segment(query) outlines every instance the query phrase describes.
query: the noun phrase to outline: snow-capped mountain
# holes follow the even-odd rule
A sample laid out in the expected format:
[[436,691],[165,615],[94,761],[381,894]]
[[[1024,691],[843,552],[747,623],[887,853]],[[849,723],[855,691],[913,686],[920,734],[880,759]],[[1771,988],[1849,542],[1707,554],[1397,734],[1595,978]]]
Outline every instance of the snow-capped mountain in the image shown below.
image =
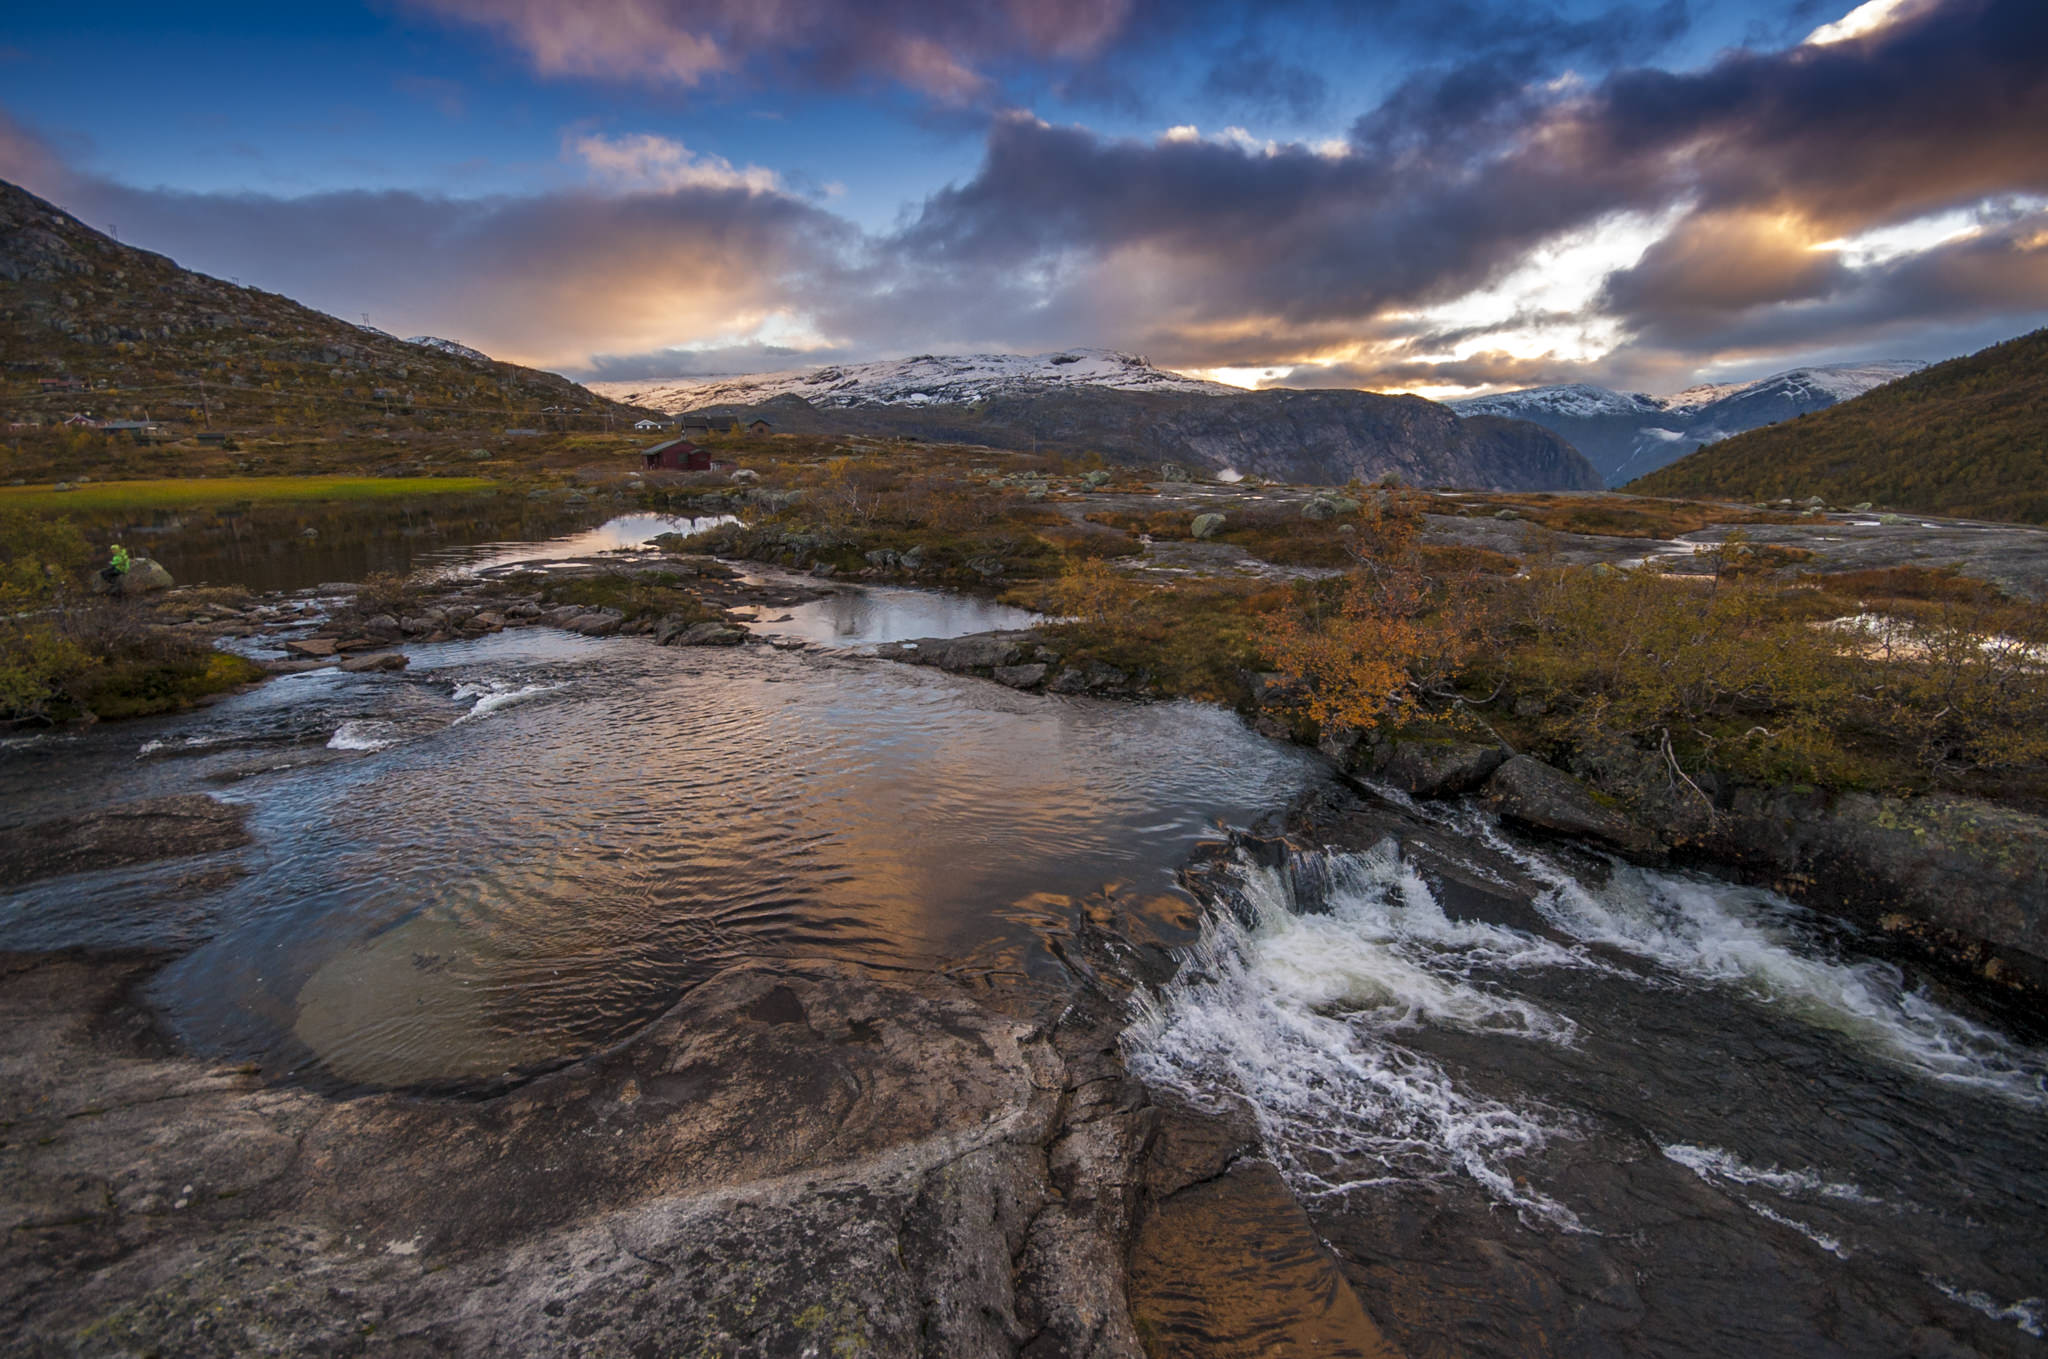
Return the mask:
[[1461,415],[1494,415],[1531,420],[1570,440],[1598,469],[1611,487],[1665,466],[1701,446],[1752,429],[1825,408],[1925,367],[1919,360],[1897,360],[1866,364],[1799,368],[1747,383],[1697,385],[1666,397],[1618,392],[1588,384],[1541,387],[1448,402]]
[[453,341],[436,337],[421,335],[407,338],[406,343],[425,347],[458,357],[483,362],[491,362],[490,357],[480,351]]
[[998,395],[1060,387],[1085,387],[1223,395],[1242,394],[1239,388],[1192,378],[1151,366],[1144,358],[1103,349],[1081,348],[1044,354],[922,355],[907,359],[734,376],[587,383],[591,389],[615,400],[672,413],[719,406],[751,406],[783,395],[797,395],[819,408],[969,403]]

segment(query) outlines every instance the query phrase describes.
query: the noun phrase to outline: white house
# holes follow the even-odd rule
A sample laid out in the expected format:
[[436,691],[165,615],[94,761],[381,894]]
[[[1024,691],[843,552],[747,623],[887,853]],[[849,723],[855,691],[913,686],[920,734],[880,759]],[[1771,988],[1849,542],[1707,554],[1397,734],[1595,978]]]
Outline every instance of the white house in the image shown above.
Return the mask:
[[635,422],[633,428],[637,430],[658,430],[666,427],[665,422],[653,419],[643,419]]

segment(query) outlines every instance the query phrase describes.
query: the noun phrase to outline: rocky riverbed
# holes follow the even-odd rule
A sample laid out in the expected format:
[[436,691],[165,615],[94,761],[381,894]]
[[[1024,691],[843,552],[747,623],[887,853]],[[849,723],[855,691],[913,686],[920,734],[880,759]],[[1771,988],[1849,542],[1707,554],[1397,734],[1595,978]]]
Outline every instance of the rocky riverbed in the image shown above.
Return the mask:
[[[911,640],[890,626],[777,634],[778,618],[866,597],[874,586],[648,554],[508,563],[424,584],[386,613],[333,586],[286,598],[172,594],[166,621],[265,659],[281,679],[117,747],[104,731],[9,751],[23,777],[0,789],[0,926],[43,943],[0,966],[0,1201],[11,1353],[630,1353],[1141,1354],[1665,1352],[1703,1336],[1758,1352],[2018,1353],[2039,1327],[2028,1185],[2048,1064],[1963,992],[1897,969],[1898,940],[1918,939],[2000,987],[2039,960],[2040,828],[1962,808],[1758,803],[1729,788],[1647,820],[1603,791],[1616,777],[1463,743],[1333,742],[1320,757],[1289,749],[1278,677],[1260,677],[1249,730],[1212,708],[1098,701],[1151,696],[1146,675],[1071,658],[1029,626]],[[548,600],[584,582],[647,579],[696,601],[679,614]],[[1685,873],[1728,863],[1871,931],[1800,916],[1783,898]],[[70,771],[79,788],[24,816],[35,768]],[[1902,1140],[1923,1150],[1910,1176],[1870,1150]],[[1803,1109],[1816,1079],[1855,1135]],[[1961,1106],[1977,1140],[1946,1135]]]

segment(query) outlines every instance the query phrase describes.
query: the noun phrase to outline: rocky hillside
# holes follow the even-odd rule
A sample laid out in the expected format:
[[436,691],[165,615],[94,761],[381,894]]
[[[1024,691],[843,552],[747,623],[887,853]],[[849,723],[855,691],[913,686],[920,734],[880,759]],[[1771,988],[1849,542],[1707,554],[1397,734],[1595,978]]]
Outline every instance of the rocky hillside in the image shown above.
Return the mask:
[[1209,473],[1230,471],[1288,482],[1334,484],[1394,475],[1409,485],[1527,490],[1599,488],[1599,474],[1566,440],[1529,422],[1493,417],[1461,418],[1445,406],[1415,397],[1393,397],[1351,390],[1274,390],[1217,395],[1079,387],[1050,389],[1026,387],[971,403],[875,405],[824,409],[788,394],[754,406],[713,409],[712,417],[767,418],[780,432],[905,437],[1012,448],[1091,452],[1128,464],[1171,462]]
[[1130,390],[1228,394],[1238,389],[1153,367],[1145,358],[1106,349],[1083,348],[1044,354],[923,355],[905,359],[736,376],[594,383],[592,388],[612,398],[669,412],[682,412],[708,407],[755,405],[785,394],[799,396],[818,408],[887,405],[959,404],[1047,388],[1083,386]]
[[176,430],[262,428],[489,429],[506,427],[603,428],[606,418],[641,414],[557,375],[495,361],[445,341],[406,341],[302,306],[289,299],[183,269],[166,257],[121,244],[23,189],[0,181],[0,410],[11,423],[51,425],[78,411],[103,419],[152,419]]
[[1886,508],[2048,524],[2048,328],[1926,369],[1828,409],[1718,442],[1629,485],[1643,494],[1753,500],[1820,495],[1835,503],[1872,502]]
[[1832,406],[1925,367],[1919,361],[1901,360],[1858,365],[1800,368],[1748,383],[1697,386],[1670,396],[1618,392],[1586,383],[1543,387],[1448,402],[1463,415],[1491,415],[1530,420],[1566,438],[1594,464],[1609,485],[1616,485],[1671,463],[1695,449],[1742,432]]

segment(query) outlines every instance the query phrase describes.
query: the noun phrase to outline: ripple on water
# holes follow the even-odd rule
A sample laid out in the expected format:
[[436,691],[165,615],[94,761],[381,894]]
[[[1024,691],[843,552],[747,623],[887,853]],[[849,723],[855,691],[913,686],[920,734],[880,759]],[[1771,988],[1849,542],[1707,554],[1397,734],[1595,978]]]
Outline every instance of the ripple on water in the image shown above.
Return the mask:
[[[716,654],[529,632],[415,650],[406,675],[309,691],[321,746],[344,734],[362,749],[265,780],[254,816],[264,868],[222,902],[227,929],[160,977],[155,994],[190,1041],[220,1051],[257,1051],[279,1066],[312,1063],[347,1081],[392,1085],[459,1083],[576,1054],[619,1038],[715,969],[741,959],[824,956],[894,967],[948,968],[1020,983],[1058,967],[1047,947],[1090,901],[1175,895],[1173,870],[1221,818],[1246,822],[1321,775],[1315,758],[1253,737],[1233,714],[1196,705],[1118,706],[1031,696],[929,671],[746,648]],[[377,704],[416,705],[441,716],[379,727]]]

